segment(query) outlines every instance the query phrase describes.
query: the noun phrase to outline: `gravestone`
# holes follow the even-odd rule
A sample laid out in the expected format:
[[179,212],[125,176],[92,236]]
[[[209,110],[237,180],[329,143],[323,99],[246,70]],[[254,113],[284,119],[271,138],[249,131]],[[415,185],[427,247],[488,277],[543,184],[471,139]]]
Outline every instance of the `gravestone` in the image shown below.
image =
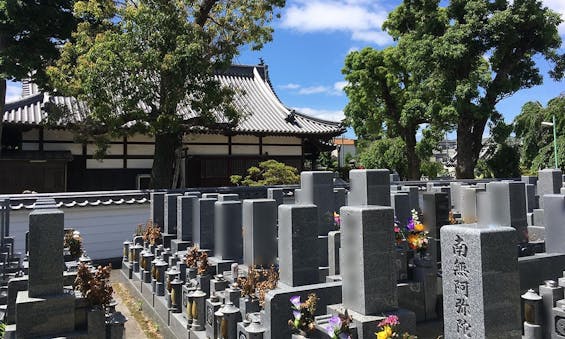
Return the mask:
[[318,214],[316,206],[303,204],[299,205],[286,205],[284,204],[279,207],[279,238],[278,245],[280,276],[280,282],[290,286],[298,286],[312,284],[319,282],[318,266],[319,260],[317,253],[319,253],[317,227]]
[[433,193],[423,193],[422,209],[423,219],[422,221],[426,229],[429,233],[430,241],[430,253],[433,259],[437,261],[441,260],[440,243],[440,228],[449,224],[449,220],[450,202],[447,193],[441,192],[435,192]]
[[536,202],[535,185],[531,184],[526,184],[526,190],[525,188],[526,196],[526,200],[527,212],[531,214],[536,207],[537,209]]
[[242,205],[240,201],[217,201],[215,204],[215,216],[214,241],[215,256],[224,260],[229,260],[240,261],[243,257],[242,219]]
[[329,270],[328,274],[331,276],[340,274],[340,249],[341,245],[340,238],[341,231],[333,231],[328,233],[328,256]]
[[443,287],[444,332],[448,338],[521,338],[520,295],[518,265],[516,246],[516,232],[512,227],[492,226],[473,225],[450,225],[441,228],[441,249],[442,253]]
[[377,314],[393,310],[398,307],[396,280],[394,265],[395,254],[394,249],[394,234],[391,226],[394,219],[394,213],[392,208],[383,206],[348,206],[341,209],[342,228],[341,229],[342,244],[341,254],[344,265],[340,268],[343,281],[342,286],[343,304],[347,308],[364,315]]
[[547,253],[565,253],[565,195],[549,194],[544,196],[544,207],[545,229],[545,245]]
[[327,267],[328,263],[327,252],[327,238],[328,232],[334,230],[334,220],[333,215],[334,211],[333,188],[333,172],[327,171],[318,171],[314,172],[301,172],[300,204],[312,205],[316,205],[318,216],[317,221],[318,243],[317,247],[320,251],[316,256],[320,259],[318,267]]
[[533,225],[538,226],[545,226],[545,218],[544,213],[545,215],[544,209],[534,209],[533,212]]
[[164,226],[165,202],[164,203],[166,193],[162,192],[151,192],[150,194],[151,204],[150,217],[154,224],[163,229]]
[[538,176],[537,191],[540,198],[540,208],[544,208],[543,203],[543,196],[547,194],[559,194],[563,183],[562,174],[561,170],[557,169],[544,169],[539,171],[538,172]]
[[276,231],[277,217],[277,202],[273,199],[245,199],[243,203],[243,263],[249,266],[256,265],[267,267],[274,264],[277,253]]
[[537,176],[521,176],[521,181],[527,184],[527,185],[530,184],[535,186],[536,185],[538,180]]
[[63,284],[63,276],[64,262],[63,255],[64,215],[62,211],[54,209],[41,209],[30,212],[29,223],[29,269],[28,290],[18,292],[16,302],[16,336],[21,338],[51,336],[55,334],[69,333],[75,330],[75,294],[64,293]]
[[275,200],[277,208],[284,203],[284,190],[281,188],[268,188],[267,191],[267,199],[271,199]]
[[477,222],[477,188],[473,187],[460,187],[461,201],[461,216],[464,223],[473,223]]
[[407,193],[392,193],[391,196],[392,207],[394,208],[394,213],[397,219],[402,227],[407,226],[408,222],[412,215],[410,210],[409,197]]
[[218,197],[218,201],[239,201],[239,195],[237,194],[219,194]]
[[214,199],[218,200],[219,196],[219,193],[204,193],[203,195],[202,193],[202,198],[207,199]]
[[303,204],[311,204],[317,206],[318,220],[318,235],[327,235],[327,233],[333,229],[333,213],[334,209],[333,192],[333,173],[328,171],[321,171],[317,172],[301,172],[301,181],[300,202]]
[[181,196],[181,194],[176,193],[172,194],[165,194],[164,207],[165,212],[164,219],[164,226],[163,233],[173,235],[173,233],[176,237],[177,231],[177,197]]
[[410,210],[414,209],[414,210],[418,211],[420,210],[419,197],[419,190],[417,186],[402,186],[402,188],[400,192],[405,192],[409,195],[409,200]]
[[193,242],[202,249],[212,250],[214,247],[214,230],[215,216],[214,212],[215,210],[214,205],[217,200],[210,198],[200,198],[198,201],[198,206],[195,210],[195,221],[193,227]]
[[461,197],[460,190],[462,186],[462,183],[458,182],[450,182],[450,192],[451,192],[450,196],[452,209],[457,212],[460,212],[460,199]]
[[194,218],[195,214],[193,209],[195,206],[194,200],[199,199],[195,196],[185,196],[177,196],[177,239],[173,239],[171,242],[171,248],[173,253],[183,250],[190,246],[194,224]]
[[390,193],[390,174],[389,170],[383,169],[367,169],[363,170],[352,170],[349,172],[350,184],[350,190],[348,198],[348,205],[351,206],[372,205],[391,206]]
[[[516,229],[519,241],[522,242],[527,242],[527,223],[526,212],[525,185],[523,182],[491,182],[487,184],[487,192],[490,199],[491,209],[491,215],[489,219],[488,224],[504,226],[510,226]],[[479,223],[483,223],[479,219]]]
[[334,212],[339,213],[340,208],[346,205],[346,193],[347,193],[345,188],[334,188]]

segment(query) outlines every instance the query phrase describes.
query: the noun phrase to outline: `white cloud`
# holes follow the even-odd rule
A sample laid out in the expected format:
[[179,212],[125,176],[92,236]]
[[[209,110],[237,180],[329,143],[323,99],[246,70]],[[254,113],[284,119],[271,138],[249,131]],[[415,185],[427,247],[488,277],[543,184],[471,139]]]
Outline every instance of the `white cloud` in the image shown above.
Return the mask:
[[321,119],[338,122],[344,119],[344,114],[342,110],[329,110],[319,109],[307,107],[296,107],[292,109],[294,109],[298,112],[302,113]]
[[6,94],[6,102],[11,102],[20,99],[21,97],[22,92],[21,83],[8,81],[7,83]]
[[280,85],[279,88],[284,89],[292,90],[300,88],[301,86],[297,84],[293,83],[288,83],[290,84]]
[[298,94],[305,95],[318,94],[323,93],[327,93],[329,90],[329,88],[325,86],[312,86],[310,87],[304,87],[299,89]]
[[296,0],[293,4],[289,5],[283,14],[282,27],[295,30],[301,32],[334,32],[338,31],[351,33],[352,40],[374,43],[378,45],[385,45],[391,42],[390,38],[385,39],[386,33],[382,32],[381,28],[382,24],[387,18],[388,12],[375,1],[359,0]]
[[284,85],[277,86],[280,88],[286,90],[292,91],[300,95],[311,95],[320,94],[333,95],[338,96],[343,95],[343,88],[347,85],[347,81],[339,81],[330,86],[319,85],[313,86],[304,86],[297,84],[291,83]]
[[337,81],[339,82],[335,82],[333,87],[335,91],[342,92],[344,88],[348,83],[347,81]]

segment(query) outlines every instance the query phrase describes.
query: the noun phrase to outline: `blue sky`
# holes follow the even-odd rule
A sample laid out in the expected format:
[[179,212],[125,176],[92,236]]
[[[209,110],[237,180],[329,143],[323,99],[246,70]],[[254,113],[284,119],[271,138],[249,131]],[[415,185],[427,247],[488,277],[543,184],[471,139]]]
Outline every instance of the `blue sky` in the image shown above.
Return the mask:
[[[274,22],[275,31],[272,42],[268,44],[259,52],[244,51],[235,61],[236,63],[257,64],[261,56],[269,66],[269,72],[274,88],[284,104],[305,113],[329,120],[341,120],[347,99],[342,90],[345,84],[341,71],[345,57],[350,51],[369,46],[379,49],[392,44],[392,40],[381,29],[382,22],[386,19],[387,13],[399,4],[401,0],[287,0],[287,5],[281,12],[281,18]],[[522,105],[528,101],[536,100],[545,105],[547,101],[565,91],[565,82],[554,82],[545,74],[544,85],[521,91],[513,96],[502,101],[497,107],[503,114],[507,121],[511,121],[519,112]],[[565,16],[565,0],[543,0],[544,4]],[[21,85],[13,83],[8,86],[7,101],[17,99],[21,93]],[[539,67],[546,74],[548,67],[546,62],[540,62]],[[565,23],[560,26],[560,34],[565,38]]]

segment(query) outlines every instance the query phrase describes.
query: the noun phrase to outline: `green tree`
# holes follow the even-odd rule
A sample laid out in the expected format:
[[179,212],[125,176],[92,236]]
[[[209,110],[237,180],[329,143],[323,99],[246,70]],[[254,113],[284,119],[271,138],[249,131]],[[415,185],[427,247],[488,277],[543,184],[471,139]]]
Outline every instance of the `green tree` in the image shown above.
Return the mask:
[[[0,115],[3,115],[6,96],[6,80],[21,80],[30,76],[35,83],[43,87],[46,85],[44,68],[58,58],[59,54],[57,47],[69,38],[75,26],[75,21],[72,15],[73,0],[27,1],[5,0],[0,2]],[[2,123],[0,119],[0,141],[2,133]]]
[[502,118],[495,106],[501,100],[522,89],[541,84],[543,79],[534,61],[535,56],[541,56],[556,66],[549,74],[556,79],[562,79],[565,66],[565,57],[557,52],[562,43],[557,28],[562,21],[559,14],[547,8],[538,0],[516,0],[511,3],[505,0],[490,1],[484,0],[451,0],[447,7],[441,7],[438,0],[405,0],[389,16],[383,27],[398,42],[397,46],[407,57],[406,69],[414,76],[422,80],[424,87],[435,93],[432,105],[441,103],[443,107],[436,112],[441,116],[432,121],[448,121],[457,129],[457,154],[456,177],[461,178],[473,178],[482,145],[482,136],[488,121],[496,123]]
[[530,170],[534,172],[541,168],[554,168],[554,162],[553,133],[552,128],[546,128],[541,125],[542,121],[552,121],[552,117],[555,116],[558,148],[559,167],[565,170],[565,95],[561,95],[549,101],[545,108],[538,102],[528,102],[522,106],[521,113],[514,119],[514,130],[520,145],[520,157],[522,167]]
[[230,180],[234,185],[251,186],[282,185],[299,184],[300,177],[296,168],[292,167],[271,159],[263,162],[259,163],[259,167],[250,167],[247,171],[248,175],[244,178],[239,175],[231,175]]
[[394,138],[385,138],[374,141],[365,149],[359,154],[359,160],[362,166],[369,169],[387,169],[398,172],[401,178],[406,178],[408,170],[408,161],[404,152],[405,146],[404,142],[401,138],[398,137]]
[[436,178],[440,175],[443,175],[445,172],[444,166],[440,162],[425,160],[421,162],[421,171],[423,175],[430,179]]
[[[346,58],[342,72],[349,84],[344,88],[349,100],[344,112],[346,117],[346,123],[352,126],[358,137],[363,139],[374,140],[385,137],[390,138],[400,138],[404,145],[402,150],[407,161],[407,171],[404,176],[416,180],[420,178],[420,161],[430,155],[431,149],[425,148],[418,148],[416,134],[421,124],[430,122],[434,110],[437,106],[426,104],[425,100],[428,96],[427,90],[420,86],[421,82],[406,68],[407,62],[400,50],[396,47],[389,47],[383,50],[377,50],[367,47],[360,51],[353,51]],[[427,136],[433,136],[432,130],[428,130]],[[418,150],[428,150],[423,153]]]
[[[224,128],[236,125],[243,112],[236,112],[232,104],[233,90],[221,85],[214,77],[215,73],[229,66],[241,46],[248,45],[253,49],[259,49],[272,38],[273,29],[269,26],[277,9],[285,4],[285,0],[209,0],[191,1],[185,0],[163,1],[148,0],[117,2],[110,0],[85,0],[76,2],[74,14],[80,22],[71,42],[65,44],[58,64],[47,71],[54,85],[60,92],[83,101],[90,110],[78,132],[85,136],[95,136],[101,147],[111,138],[137,132],[155,135],[155,151],[152,172],[152,186],[158,188],[174,187],[173,174],[183,133],[194,128]],[[53,117],[64,118],[66,112],[62,111]]]

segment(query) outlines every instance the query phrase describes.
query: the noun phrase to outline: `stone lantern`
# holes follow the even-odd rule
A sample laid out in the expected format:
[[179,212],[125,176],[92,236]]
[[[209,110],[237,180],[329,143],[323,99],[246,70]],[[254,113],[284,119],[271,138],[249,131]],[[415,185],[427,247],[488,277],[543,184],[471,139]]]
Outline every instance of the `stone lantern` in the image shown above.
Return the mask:
[[196,290],[189,294],[189,298],[191,299],[191,310],[192,324],[191,329],[195,331],[201,331],[205,329],[205,315],[206,317],[205,303],[206,293],[204,292],[198,287]]
[[238,308],[233,305],[230,301],[226,301],[225,305],[218,311],[222,314],[222,318],[220,324],[220,333],[222,339],[237,339],[237,324],[241,319],[241,314]]
[[178,277],[171,281],[170,283],[171,287],[170,296],[170,301],[171,305],[170,308],[172,313],[180,313],[182,310],[182,282]]
[[129,253],[129,248],[132,243],[131,241],[124,241],[123,244],[123,260],[124,262],[128,261]]

